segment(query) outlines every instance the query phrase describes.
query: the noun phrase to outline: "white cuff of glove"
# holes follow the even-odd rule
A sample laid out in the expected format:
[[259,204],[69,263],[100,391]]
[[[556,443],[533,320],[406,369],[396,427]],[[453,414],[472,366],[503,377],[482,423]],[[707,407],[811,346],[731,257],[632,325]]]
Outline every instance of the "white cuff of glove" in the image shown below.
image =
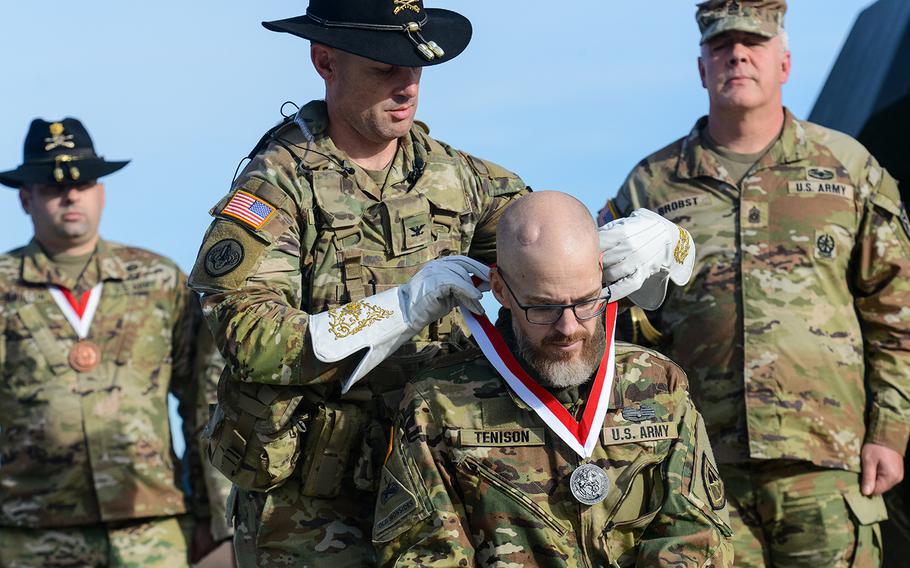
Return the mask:
[[685,285],[691,276],[695,259],[695,247],[690,234],[684,229],[653,212],[643,209],[637,209],[628,217],[608,223],[599,229],[599,237],[602,260],[604,284],[610,292],[612,301],[627,297],[645,310],[657,309],[664,300],[669,279],[678,285]]
[[359,380],[429,324],[440,319],[461,303],[474,311],[481,312],[480,298],[485,287],[477,288],[470,279],[472,273],[487,281],[489,270],[484,264],[464,256],[449,256],[429,262],[405,284],[360,301],[350,303],[310,317],[309,329],[313,352],[321,362],[336,362],[362,351],[366,352],[350,376],[342,382],[342,393],[346,392]]
[[325,362],[336,362],[365,350],[364,355],[350,375],[342,382],[342,393],[346,392],[361,378],[395,351],[416,333],[407,324],[399,304],[398,288],[394,288],[360,301],[353,302],[309,317],[309,329],[313,351],[319,360]]

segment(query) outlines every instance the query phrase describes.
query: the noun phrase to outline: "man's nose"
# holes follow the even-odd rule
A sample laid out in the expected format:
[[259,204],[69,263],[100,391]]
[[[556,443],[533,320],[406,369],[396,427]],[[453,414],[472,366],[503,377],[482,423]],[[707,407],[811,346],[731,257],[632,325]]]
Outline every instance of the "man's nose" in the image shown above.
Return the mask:
[[397,94],[411,98],[417,97],[421,73],[421,68],[413,68],[401,67],[399,74],[401,82],[400,82]]
[[576,332],[580,325],[576,317],[572,308],[568,307],[563,310],[563,311],[559,319],[554,324],[555,329],[565,336],[570,336]]
[[80,195],[80,189],[76,186],[66,186],[61,191],[61,196],[64,202],[68,202],[70,203],[79,201]]
[[741,43],[735,42],[730,49],[730,53],[728,61],[731,66],[734,66],[741,63],[745,63],[747,60],[747,48]]

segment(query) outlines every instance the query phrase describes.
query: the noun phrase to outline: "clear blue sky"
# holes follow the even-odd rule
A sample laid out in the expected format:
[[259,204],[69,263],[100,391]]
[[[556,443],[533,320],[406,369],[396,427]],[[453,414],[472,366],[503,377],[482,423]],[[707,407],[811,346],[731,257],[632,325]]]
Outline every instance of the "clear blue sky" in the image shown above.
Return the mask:
[[[146,3],[98,0],[85,2],[3,2],[0,6],[0,52],[4,53],[0,126],[0,169],[14,168],[21,162],[21,146],[28,123],[35,115],[50,119],[71,115],[84,120],[101,154],[113,159],[133,159],[131,166],[107,178],[108,203],[101,230],[106,238],[141,245],[170,256],[186,269],[190,268],[208,221],[207,211],[227,190],[236,165],[269,126],[278,120],[279,105],[287,99],[303,103],[324,93],[309,63],[306,41],[264,30],[258,22],[303,13],[306,0],[176,2],[169,0]],[[464,54],[452,62],[425,71],[418,117],[431,126],[433,136],[517,171],[533,187],[571,192],[596,211],[613,194],[631,167],[646,154],[686,133],[707,105],[695,71],[698,37],[692,1],[624,2],[583,0],[570,3],[535,0],[456,1],[428,0],[426,5],[458,9],[474,22],[474,39]],[[858,12],[869,0],[801,0],[793,2],[787,20],[795,67],[784,100],[800,116],[807,115]],[[31,225],[20,209],[14,191],[0,189],[0,250],[23,244],[31,235]]]
[[[106,238],[143,246],[174,258],[186,271],[191,267],[209,218],[206,211],[227,191],[237,163],[279,117],[279,107],[285,99],[302,103],[322,96],[323,89],[310,65],[306,41],[264,30],[259,21],[303,14],[306,0],[116,2],[99,0],[80,2],[1,2],[0,7],[0,53],[4,53],[0,126],[0,171],[20,164],[22,143],[29,121],[36,116],[50,120],[72,115],[85,121],[98,151],[110,159],[133,159],[129,167],[105,179],[109,194],[101,232]],[[433,136],[516,171],[534,188],[563,190],[577,196],[596,212],[639,159],[685,133],[708,106],[697,76],[698,35],[692,1],[662,0],[651,2],[506,0],[426,1],[428,6],[452,8],[466,14],[474,24],[474,39],[464,54],[450,63],[425,70],[418,118],[431,125]],[[793,56],[793,73],[784,101],[799,117],[807,116],[855,19],[870,0],[801,0],[793,2],[787,18]],[[0,187],[0,251],[26,243],[33,231],[13,191]]]

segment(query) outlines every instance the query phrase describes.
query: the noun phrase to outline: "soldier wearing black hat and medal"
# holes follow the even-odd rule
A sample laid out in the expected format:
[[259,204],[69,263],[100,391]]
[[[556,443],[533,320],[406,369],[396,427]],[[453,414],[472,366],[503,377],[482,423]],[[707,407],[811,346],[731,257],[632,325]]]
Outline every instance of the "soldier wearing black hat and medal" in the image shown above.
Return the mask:
[[[172,568],[188,565],[212,547],[206,485],[218,486],[217,471],[206,480],[199,474],[202,456],[195,442],[201,375],[195,362],[214,355],[213,350],[197,349],[197,331],[202,330],[199,306],[185,286],[185,277],[171,260],[148,251],[100,239],[98,228],[105,200],[105,186],[97,180],[124,167],[128,161],[108,161],[96,154],[90,136],[80,121],[69,117],[60,121],[33,120],[25,141],[23,165],[0,173],[0,183],[18,189],[21,206],[31,218],[35,233],[31,243],[0,256],[0,549],[0,565],[29,567],[141,565]],[[186,493],[172,446],[168,414],[168,394],[178,397],[186,441],[192,494]],[[195,521],[197,532],[192,542],[186,535],[187,521]]]
[[[206,430],[211,460],[238,488],[228,508],[235,519],[235,546],[241,566],[362,566],[374,563],[371,530],[378,471],[389,450],[390,416],[399,405],[403,385],[434,355],[463,348],[464,324],[457,314],[429,320],[414,337],[354,386],[363,366],[355,355],[333,363],[318,355],[320,345],[332,338],[358,340],[394,313],[364,300],[407,282],[427,262],[443,256],[463,254],[488,263],[495,259],[495,223],[507,205],[530,190],[514,173],[430,138],[427,126],[414,120],[422,68],[451,60],[466,48],[473,30],[467,18],[447,10],[426,8],[420,0],[312,0],[305,15],[263,24],[266,28],[309,39],[312,65],[325,82],[325,100],[312,101],[265,134],[229,192],[211,211],[214,217],[189,280],[191,288],[201,293],[209,324],[228,363],[219,388],[219,406]],[[628,275],[622,285],[635,291],[649,275],[666,281],[667,273],[658,262],[639,267],[641,259],[631,254],[606,263],[610,283]],[[674,226],[672,231],[657,230],[653,246],[674,248],[681,234]],[[323,336],[314,332],[313,319],[318,314],[330,321]]]

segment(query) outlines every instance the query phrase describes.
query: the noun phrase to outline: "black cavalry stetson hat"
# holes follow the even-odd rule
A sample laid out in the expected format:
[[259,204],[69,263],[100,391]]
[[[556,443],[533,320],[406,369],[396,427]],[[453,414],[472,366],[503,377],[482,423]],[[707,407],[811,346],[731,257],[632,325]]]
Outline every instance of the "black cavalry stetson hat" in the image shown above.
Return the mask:
[[77,119],[68,117],[58,122],[50,122],[40,119],[33,120],[25,139],[23,153],[23,164],[14,170],[0,172],[0,183],[9,187],[18,188],[28,184],[67,185],[94,180],[123,168],[130,161],[107,161],[95,152],[92,140],[82,123]]
[[469,19],[455,12],[442,9],[424,8],[422,0],[310,0],[306,14],[298,17],[262,23],[269,30],[288,33],[350,53],[387,64],[405,67],[420,67],[437,64],[453,59],[465,49],[471,39],[472,29]]

